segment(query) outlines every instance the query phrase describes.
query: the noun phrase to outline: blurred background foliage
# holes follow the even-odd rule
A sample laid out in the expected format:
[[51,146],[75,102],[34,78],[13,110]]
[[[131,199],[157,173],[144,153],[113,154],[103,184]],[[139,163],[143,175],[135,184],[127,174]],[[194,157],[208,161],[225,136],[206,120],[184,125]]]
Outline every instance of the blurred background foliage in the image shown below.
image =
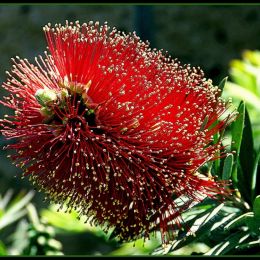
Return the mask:
[[243,50],[241,59],[235,59],[230,62],[230,79],[225,86],[224,97],[232,97],[233,103],[237,105],[242,100],[246,101],[247,108],[252,122],[252,126],[255,144],[257,148],[260,144],[260,122],[259,118],[260,112],[260,51],[256,50],[255,51],[249,50]]
[[[191,231],[180,230],[177,238],[168,245],[161,245],[159,234],[144,243],[142,239],[129,243],[119,244],[113,236],[113,231],[106,234],[98,227],[94,227],[77,218],[77,212],[66,213],[58,210],[58,205],[50,205],[39,192],[32,192],[33,186],[25,179],[20,179],[21,171],[15,167],[7,157],[8,152],[2,149],[8,143],[0,135],[0,255],[156,255],[160,254],[179,255],[260,254],[260,185],[259,163],[260,127],[259,121],[260,110],[260,5],[137,5],[125,4],[109,5],[57,4],[40,5],[0,4],[0,34],[1,38],[0,49],[1,56],[0,77],[2,83],[6,78],[5,71],[11,69],[11,58],[17,55],[30,60],[45,51],[46,45],[42,28],[47,23],[62,23],[66,20],[73,21],[78,20],[82,23],[90,20],[107,21],[110,26],[126,32],[135,31],[144,40],[149,40],[152,47],[167,50],[172,57],[177,58],[182,62],[201,67],[205,72],[205,77],[212,78],[216,86],[223,78],[228,76],[223,93],[223,97],[232,97],[240,112],[239,118],[229,129],[226,142],[235,153],[204,167],[204,171],[208,171],[224,180],[232,179],[236,192],[233,200],[222,203],[210,200],[205,200],[184,214],[183,219],[191,226]],[[0,117],[7,113],[6,108],[0,106]],[[4,96],[4,91],[0,89],[0,96]]]

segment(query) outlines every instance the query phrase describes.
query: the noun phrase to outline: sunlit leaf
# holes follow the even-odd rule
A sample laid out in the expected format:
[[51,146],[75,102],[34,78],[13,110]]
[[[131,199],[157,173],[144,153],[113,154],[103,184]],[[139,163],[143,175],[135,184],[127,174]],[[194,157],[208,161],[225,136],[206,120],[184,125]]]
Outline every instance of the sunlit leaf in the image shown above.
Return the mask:
[[60,210],[58,213],[54,207],[50,207],[49,209],[43,209],[40,214],[43,218],[46,221],[50,224],[61,229],[62,230],[64,230],[72,232],[82,232],[87,231],[88,227],[83,221],[79,221],[78,219],[78,215],[74,210],[70,213],[61,212]]
[[252,212],[248,212],[246,213],[242,215],[241,215],[227,224],[224,228],[224,229],[229,230],[234,229],[238,227],[240,227],[240,226],[245,224],[247,219],[252,219],[254,218],[254,214]]
[[13,194],[13,191],[12,190],[8,190],[3,197],[4,198],[0,198],[0,209],[4,210],[7,206],[10,201]]
[[230,74],[233,81],[240,85],[245,87],[250,90],[250,91],[255,92],[256,80],[256,76],[255,78],[256,72],[256,67],[251,64],[250,64],[247,62],[239,60],[234,60],[229,64],[231,65]]
[[234,213],[232,213],[224,217],[219,221],[213,224],[213,225],[210,229],[211,232],[215,231],[217,229],[227,223],[231,220],[235,218],[234,217],[238,214]]
[[42,218],[50,224],[59,229],[60,232],[75,232],[73,233],[82,232],[90,232],[96,235],[97,236],[102,237],[107,240],[111,234],[111,230],[109,230],[106,234],[101,227],[97,225],[91,224],[91,220],[86,222],[85,223],[83,219],[79,219],[77,211],[73,210],[69,213],[62,210],[60,211],[56,211],[59,207],[59,205],[54,205],[56,206],[53,206],[48,209],[43,209],[40,214]]
[[25,210],[21,210],[17,212],[13,215],[9,214],[5,214],[0,220],[0,230],[4,228],[12,223],[16,221],[22,217],[26,215],[27,211]]
[[6,214],[12,215],[13,214],[17,212],[24,207],[30,202],[34,195],[34,193],[35,192],[31,191],[26,194],[26,195],[21,198],[18,199],[20,200],[15,201],[15,198],[12,202],[8,208],[6,212]]
[[239,115],[237,119],[232,123],[231,128],[232,139],[231,150],[234,151],[235,151],[234,158],[234,162],[232,172],[232,178],[234,185],[238,186],[237,185],[238,181],[237,170],[237,168],[242,140],[243,130],[244,126],[245,114],[245,105],[243,101],[242,100],[238,108]]
[[245,236],[244,232],[238,232],[236,233],[231,235],[224,241],[215,246],[204,255],[224,255],[228,253],[236,247],[239,242],[240,239]]
[[213,207],[200,214],[189,222],[187,222],[187,225],[191,227],[190,228],[188,232],[186,231],[180,232],[179,236],[173,241],[172,242],[170,249],[169,247],[169,252],[175,250],[176,250],[182,247],[195,242],[203,237],[205,237],[211,232],[210,230],[212,226],[213,225],[217,222],[222,219],[222,216],[218,215],[218,214],[221,210],[223,208],[224,204],[222,203],[215,207]]
[[260,51],[256,50],[246,50],[242,52],[243,59],[244,59],[249,62],[253,65],[259,67],[260,67]]
[[5,207],[8,209],[5,209],[0,219],[0,229],[2,229],[26,215],[27,211],[26,212],[25,206],[27,205],[34,195],[34,192],[30,191],[32,192],[29,192],[19,200],[18,201],[17,196],[14,203],[14,200],[9,201],[11,202]]
[[[145,243],[144,244],[144,239],[139,239],[133,242],[124,243],[117,249],[108,254],[108,256],[119,256],[138,255],[149,255],[154,249],[160,245],[160,241],[158,238],[151,236],[151,238],[150,239],[145,241]],[[164,254],[164,250],[162,249],[163,250],[157,253],[161,254],[159,255]]]

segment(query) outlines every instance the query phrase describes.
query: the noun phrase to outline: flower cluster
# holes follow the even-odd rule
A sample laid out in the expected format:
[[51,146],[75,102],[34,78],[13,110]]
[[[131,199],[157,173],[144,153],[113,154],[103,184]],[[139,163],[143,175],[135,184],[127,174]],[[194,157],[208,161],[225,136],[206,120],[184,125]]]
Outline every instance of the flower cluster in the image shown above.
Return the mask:
[[10,94],[1,103],[14,111],[14,115],[7,115],[1,122],[1,132],[5,137],[17,140],[8,146],[15,151],[12,157],[18,167],[22,167],[25,176],[29,175],[32,182],[45,192],[51,200],[79,210],[79,216],[84,215],[95,224],[100,224],[105,228],[113,227],[116,235],[124,242],[143,236],[148,238],[151,231],[160,230],[163,241],[168,241],[173,231],[182,226],[180,215],[187,209],[207,196],[214,197],[225,192],[224,185],[209,177],[199,174],[200,167],[218,156],[221,145],[213,142],[213,135],[222,130],[235,118],[235,113],[226,113],[228,106],[220,97],[220,91],[210,80],[206,80],[201,69],[182,64],[159,50],[152,49],[135,34],[126,34],[110,28],[105,24],[93,23],[83,24],[67,22],[64,26],[58,24],[53,27],[49,24],[44,28],[49,50],[44,56],[36,57],[34,65],[26,59],[15,58],[13,68],[3,86]]

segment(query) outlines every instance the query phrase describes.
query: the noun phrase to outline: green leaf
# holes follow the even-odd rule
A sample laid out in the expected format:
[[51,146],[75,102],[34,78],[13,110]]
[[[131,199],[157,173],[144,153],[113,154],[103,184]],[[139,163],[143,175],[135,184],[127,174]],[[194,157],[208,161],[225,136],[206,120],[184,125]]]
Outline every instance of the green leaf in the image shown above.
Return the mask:
[[230,74],[231,72],[231,77],[233,80],[235,82],[241,86],[242,86],[251,91],[251,92],[255,92],[256,88],[256,81],[257,67],[254,66],[244,59],[246,57],[243,57],[243,60],[233,60],[231,63],[231,67]]
[[239,157],[240,166],[242,171],[240,176],[238,176],[239,186],[241,186],[242,182],[244,187],[245,185],[246,191],[244,195],[250,203],[250,198],[248,190],[249,191],[250,191],[252,186],[251,184],[253,172],[253,163],[255,159],[254,145],[253,140],[253,136],[251,124],[249,115],[247,110],[245,107],[245,112],[244,125],[242,138]]
[[246,224],[252,234],[255,234],[260,235],[260,223],[258,218],[258,220],[254,217],[252,218],[247,218],[246,220]]
[[[155,237],[151,237],[150,239],[145,241],[145,245],[143,239],[139,239],[135,241],[131,242],[124,243],[117,249],[107,254],[107,256],[116,256],[116,257],[128,255],[148,255],[153,251],[160,245],[160,240]],[[160,254],[165,254],[165,251],[167,250],[162,249],[161,252],[156,252]]]
[[67,207],[66,209],[66,206],[62,206],[65,210],[57,211],[59,209],[59,205],[53,205],[48,209],[44,209],[40,212],[40,216],[51,225],[59,229],[60,232],[70,232],[75,233],[86,232],[90,232],[96,235],[104,238],[107,239],[110,234],[111,230],[108,230],[108,233],[104,232],[102,228],[100,226],[92,224],[91,221],[85,221],[84,223],[83,219],[79,219],[79,213],[75,210],[70,211],[72,212],[66,212]]
[[240,160],[238,160],[237,163],[237,173],[238,181],[237,185],[233,185],[238,189],[241,197],[242,195],[243,199],[251,205],[250,201],[250,197],[249,190],[247,183],[248,183],[247,176],[244,175],[242,168],[240,164]]
[[31,191],[29,192],[18,201],[17,200],[14,204],[13,202],[12,205],[7,209],[6,214],[10,215],[14,214],[19,211],[23,208],[30,202],[34,195],[34,193],[35,192]]
[[0,242],[0,256],[3,256],[8,255],[7,249],[6,248],[3,242],[1,240]]
[[217,222],[222,219],[222,216],[218,215],[218,214],[223,207],[224,205],[223,203],[219,205],[211,208],[202,213],[198,214],[198,216],[185,224],[190,227],[189,231],[189,235],[188,236],[188,232],[179,232],[178,236],[172,243],[171,247],[169,247],[168,252],[171,251],[176,250],[186,245],[194,242],[200,239],[205,236],[211,232],[210,230],[212,226],[213,225]]
[[16,221],[22,217],[26,215],[27,211],[25,210],[20,210],[20,211],[15,213],[14,215],[6,214],[0,219],[0,230],[11,224]]
[[0,219],[0,230],[3,228],[16,221],[20,218],[24,216],[27,212],[24,208],[29,202],[32,198],[34,194],[34,192],[30,191],[32,192],[29,192],[23,197],[19,200],[16,198],[10,202],[8,206],[6,211],[3,211],[3,213]]
[[241,87],[243,86],[231,82],[227,82],[225,89],[225,94],[229,96],[231,96],[236,99],[241,100],[241,99],[245,100],[247,104],[253,107],[255,107],[259,112],[259,107],[257,107],[257,103],[258,105],[260,101],[260,97],[251,91],[244,87]]
[[236,187],[238,183],[238,181],[237,170],[241,144],[242,140],[244,124],[245,116],[245,105],[243,101],[241,101],[239,106],[238,108],[238,112],[239,114],[237,120],[232,123],[231,128],[232,139],[231,150],[236,152],[234,156],[234,162],[232,172],[232,177],[233,183]]
[[[213,166],[214,170],[214,175],[218,175],[220,172],[220,158],[218,158],[214,160],[213,164],[214,168]],[[217,143],[220,137],[220,135],[221,134],[217,133],[213,136],[214,143]],[[216,156],[219,157],[220,155],[220,151],[218,151],[220,150],[216,151]]]
[[260,146],[259,149],[256,155],[256,156],[253,166],[252,180],[251,183],[251,195],[252,200],[253,200],[256,194],[255,195],[256,191],[256,184],[257,180],[258,166],[260,159]]
[[[236,213],[232,213],[224,217],[219,221],[213,224],[213,225],[210,229],[211,232],[214,231],[222,226],[226,223],[233,219],[237,214]],[[213,234],[214,236],[214,233]]]
[[245,50],[242,54],[243,59],[248,62],[257,67],[259,67],[260,65],[260,51],[256,50]]
[[197,219],[194,223],[194,224],[191,228],[191,229],[194,233],[198,231],[200,233],[204,231],[209,231],[208,227],[206,228],[205,228],[207,223],[221,210],[224,205],[223,203],[216,207],[210,212],[199,219]]
[[240,240],[242,238],[246,235],[245,234],[244,232],[238,232],[236,233],[231,235],[224,241],[214,247],[205,254],[203,255],[224,255],[228,253],[234,249],[236,247]]
[[0,209],[3,209],[4,210],[7,206],[10,201],[13,194],[13,191],[12,190],[8,190],[3,197],[3,198],[0,199]]
[[246,224],[247,219],[253,219],[254,217],[253,213],[252,212],[248,212],[246,213],[242,215],[241,215],[230,222],[223,228],[228,231],[229,231],[233,229],[237,228],[243,225],[247,225]]
[[89,229],[88,228],[88,224],[87,226],[84,222],[78,220],[78,214],[75,210],[70,213],[66,213],[61,211],[57,212],[57,208],[53,206],[48,209],[43,209],[40,214],[42,218],[46,221],[51,225],[67,232],[84,232]]
[[233,163],[233,154],[229,154],[225,159],[224,161],[223,170],[222,179],[225,180],[229,180],[231,176]]
[[259,239],[257,240],[251,241],[247,243],[242,244],[238,244],[237,247],[237,248],[241,250],[245,249],[249,249],[255,247],[259,247]]
[[195,220],[201,217],[207,213],[213,210],[218,204],[215,199],[207,198],[195,205],[191,208],[183,213],[182,216],[183,220],[190,226],[193,224]]
[[228,78],[229,77],[225,77],[224,80],[223,78],[221,82],[220,82],[218,86],[221,91],[221,95],[223,91]]
[[[221,163],[220,156],[220,150],[218,150],[217,149],[216,154],[217,159],[214,160],[211,165],[213,164],[213,171],[210,173],[213,173],[213,175],[218,176],[220,172],[220,167]],[[224,134],[224,130],[222,130],[213,135],[213,143],[215,144],[219,143],[222,138]],[[214,128],[218,123],[219,125],[219,120],[216,120],[210,127],[210,128]],[[209,168],[211,169],[211,167]]]
[[253,205],[253,209],[254,215],[257,220],[260,220],[260,195],[258,195],[255,199]]

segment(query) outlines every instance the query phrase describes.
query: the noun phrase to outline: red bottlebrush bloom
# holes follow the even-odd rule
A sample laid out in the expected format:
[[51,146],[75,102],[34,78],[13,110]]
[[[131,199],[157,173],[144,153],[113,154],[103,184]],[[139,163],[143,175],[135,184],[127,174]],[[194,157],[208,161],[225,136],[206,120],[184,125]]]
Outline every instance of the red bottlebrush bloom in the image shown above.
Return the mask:
[[[204,77],[202,70],[181,64],[167,56],[161,51],[150,49],[149,44],[141,41],[134,33],[127,35],[107,26],[91,22],[81,25],[77,22],[51,28],[50,24],[44,27],[49,49],[44,58],[39,55],[34,66],[25,59],[14,59],[14,65],[7,81],[2,85],[11,94],[0,103],[14,110],[14,115],[7,116],[1,121],[2,133],[6,138],[17,140],[8,146],[16,152],[11,156],[18,166],[23,168],[26,175],[55,202],[62,203],[67,202],[69,207],[79,209],[79,214],[93,219],[93,223],[115,228],[115,234],[123,241],[135,239],[141,236],[147,237],[152,230],[161,230],[163,242],[168,240],[172,229],[182,226],[180,215],[194,203],[206,197],[225,193],[224,185],[211,178],[203,178],[198,174],[199,168],[207,162],[216,159],[220,145],[213,143],[213,135],[222,130],[234,119],[234,113],[226,113],[228,105],[220,97],[220,90]],[[183,202],[179,205],[174,198],[179,198]]]

